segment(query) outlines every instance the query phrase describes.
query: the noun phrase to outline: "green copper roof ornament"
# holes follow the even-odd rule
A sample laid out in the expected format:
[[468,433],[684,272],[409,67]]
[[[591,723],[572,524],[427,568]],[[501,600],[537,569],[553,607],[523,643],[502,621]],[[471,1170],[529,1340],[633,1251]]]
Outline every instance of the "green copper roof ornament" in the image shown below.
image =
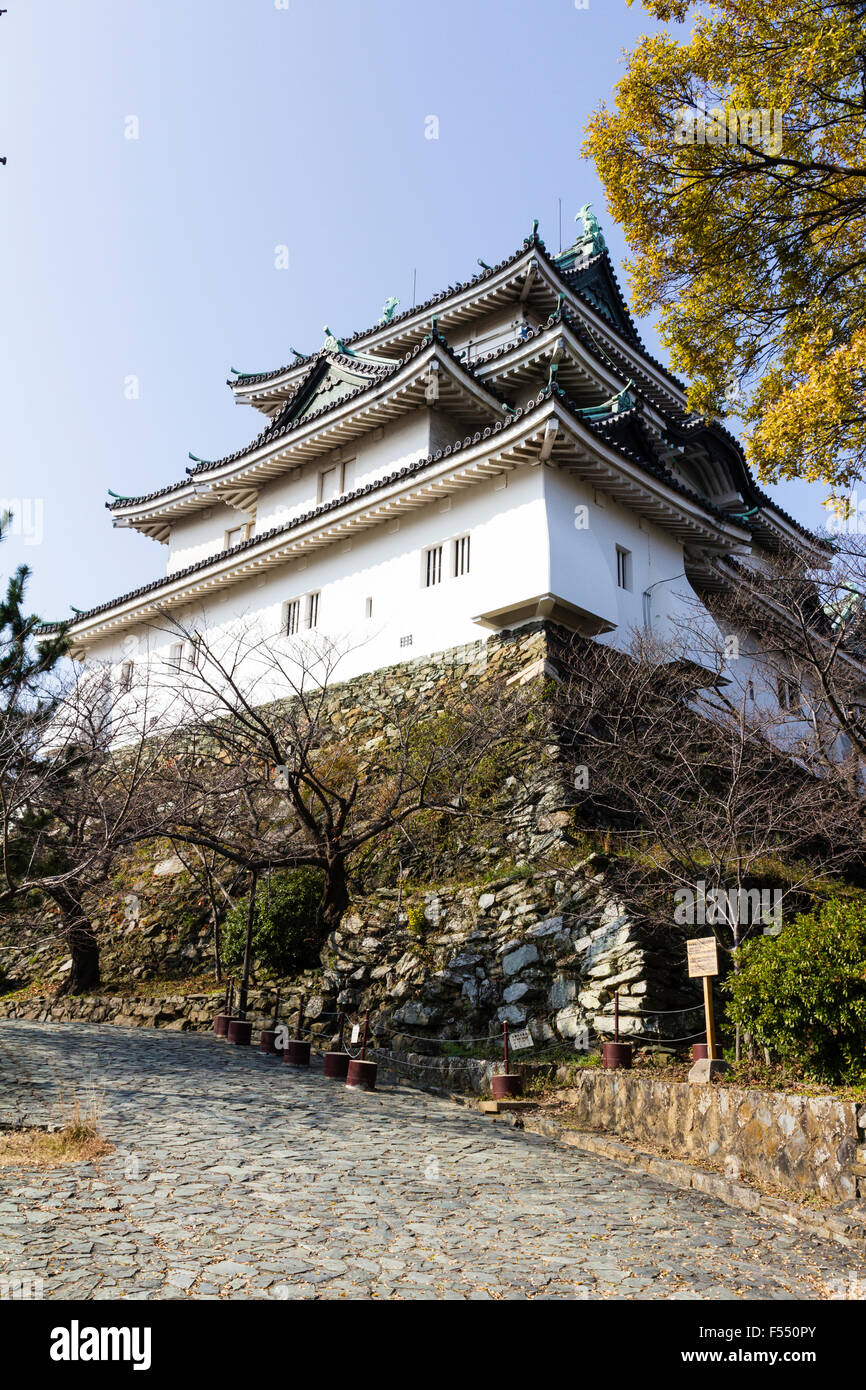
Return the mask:
[[539,221],[538,217],[532,220],[532,228],[530,236],[530,240],[536,239],[538,234]]
[[482,259],[478,257],[477,264],[485,270],[491,271],[494,268]]
[[305,360],[305,354],[299,351],[293,347],[291,347],[290,350],[294,357],[300,360]]
[[380,325],[389,323],[392,319],[400,302],[399,298],[391,295],[386,301],[383,307],[381,316],[379,320]]
[[634,408],[637,403],[634,397],[630,393],[629,388],[634,388],[634,381],[630,380],[624,388],[614,396],[597,406],[584,408],[579,412],[582,418],[596,420],[607,418],[611,415],[618,414]]
[[109,496],[116,500],[123,501],[129,501],[134,500],[130,498],[130,497],[116,493],[110,489],[107,489]]
[[759,506],[754,506],[742,512],[738,513],[727,513],[733,519],[746,521],[757,514],[759,510]]
[[558,386],[558,363],[554,362],[551,362],[549,368],[549,374],[547,384],[548,388]]
[[335,336],[326,324],[323,328],[325,336],[323,346],[323,350],[327,352],[332,352],[346,354],[347,350],[344,342]]
[[[592,210],[592,204],[585,204],[575,216],[575,221],[581,220],[583,224],[583,233],[582,240],[584,244],[584,250],[588,250],[590,255],[595,255],[607,250],[605,239],[600,230],[598,220]],[[588,241],[589,247],[585,246]]]

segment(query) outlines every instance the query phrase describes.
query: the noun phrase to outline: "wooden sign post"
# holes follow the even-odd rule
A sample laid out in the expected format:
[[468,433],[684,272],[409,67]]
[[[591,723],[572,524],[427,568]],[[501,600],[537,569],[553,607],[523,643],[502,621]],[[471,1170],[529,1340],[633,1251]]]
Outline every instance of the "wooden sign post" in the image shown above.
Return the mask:
[[719,974],[718,966],[717,945],[715,937],[692,939],[687,942],[688,964],[688,973],[690,978],[702,977],[708,1053],[709,1060],[717,1060],[715,1030],[711,980]]

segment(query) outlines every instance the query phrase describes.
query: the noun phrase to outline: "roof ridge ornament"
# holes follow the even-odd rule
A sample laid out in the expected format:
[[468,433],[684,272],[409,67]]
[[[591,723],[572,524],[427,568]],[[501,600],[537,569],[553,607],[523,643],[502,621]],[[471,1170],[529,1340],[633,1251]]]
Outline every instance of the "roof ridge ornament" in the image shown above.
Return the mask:
[[400,301],[396,296],[390,296],[386,301],[383,307],[381,316],[379,320],[379,324],[388,324],[393,318]]
[[588,254],[594,255],[607,251],[606,241],[600,229],[598,220],[592,209],[592,204],[586,203],[575,216],[575,221],[581,220],[583,224],[583,235],[581,239],[584,245],[589,242]]
[[322,351],[327,352],[338,353],[349,356],[354,355],[351,349],[347,348],[344,342],[333,334],[327,324],[322,328],[325,335]]
[[[202,465],[206,467],[211,467],[215,466],[215,461],[204,459],[188,452],[188,458],[193,461],[196,465]],[[188,474],[192,474],[196,472],[198,468],[186,468],[185,470]]]

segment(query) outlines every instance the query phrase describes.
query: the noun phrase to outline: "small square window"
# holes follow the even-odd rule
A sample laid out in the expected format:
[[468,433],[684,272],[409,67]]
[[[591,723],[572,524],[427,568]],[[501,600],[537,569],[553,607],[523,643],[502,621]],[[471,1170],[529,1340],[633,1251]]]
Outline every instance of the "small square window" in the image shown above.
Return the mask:
[[406,635],[400,637],[400,648],[412,647],[413,643],[413,635]]
[[617,584],[619,588],[626,590],[631,590],[631,552],[623,547],[616,546],[617,564]]
[[225,548],[230,549],[245,542],[249,537],[251,528],[249,524],[244,524],[239,526],[228,529],[225,534]]
[[429,549],[425,553],[425,587],[431,587],[442,582],[442,551],[443,547],[440,545]]
[[454,540],[454,577],[460,577],[468,573],[470,569],[470,536],[467,535]]
[[180,671],[183,658],[183,643],[177,643],[171,645],[169,649],[168,659],[168,663],[171,668],[176,671]]

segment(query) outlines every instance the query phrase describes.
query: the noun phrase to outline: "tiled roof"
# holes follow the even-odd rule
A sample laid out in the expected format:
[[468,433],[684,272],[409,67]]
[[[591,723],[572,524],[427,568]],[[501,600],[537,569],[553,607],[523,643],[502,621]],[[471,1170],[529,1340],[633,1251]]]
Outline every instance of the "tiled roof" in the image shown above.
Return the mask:
[[[279,423],[285,417],[285,411],[250,443],[220,460],[201,462],[187,472],[192,478],[243,458],[265,444],[289,434],[295,429],[326,415],[334,408],[333,404],[328,404],[320,410]],[[379,369],[373,368],[367,373],[372,378],[341,398],[337,404],[342,406],[392,377],[433,342],[437,343],[464,373],[475,379],[474,368],[463,362],[453,351],[438,331],[432,331],[392,365]],[[132,505],[141,505],[185,488],[190,482],[186,479],[138,497],[121,499],[105,504],[107,510],[112,511]],[[486,383],[476,378],[480,387],[495,399],[495,394]],[[320,354],[316,362],[317,367],[324,356]],[[297,392],[291,401],[296,400]]]
[[[339,340],[345,345],[349,345],[370,336],[382,328],[392,326],[411,319],[417,315],[435,307],[463,290],[477,286],[517,261],[534,245],[543,247],[543,242],[536,236],[525,239],[519,250],[488,269],[483,270],[464,282],[459,282],[435,294],[424,301],[393,316],[387,323],[365,328]],[[254,384],[276,378],[300,365],[302,361],[311,360],[313,354],[308,358],[300,359],[269,372],[242,377],[244,384]]]

